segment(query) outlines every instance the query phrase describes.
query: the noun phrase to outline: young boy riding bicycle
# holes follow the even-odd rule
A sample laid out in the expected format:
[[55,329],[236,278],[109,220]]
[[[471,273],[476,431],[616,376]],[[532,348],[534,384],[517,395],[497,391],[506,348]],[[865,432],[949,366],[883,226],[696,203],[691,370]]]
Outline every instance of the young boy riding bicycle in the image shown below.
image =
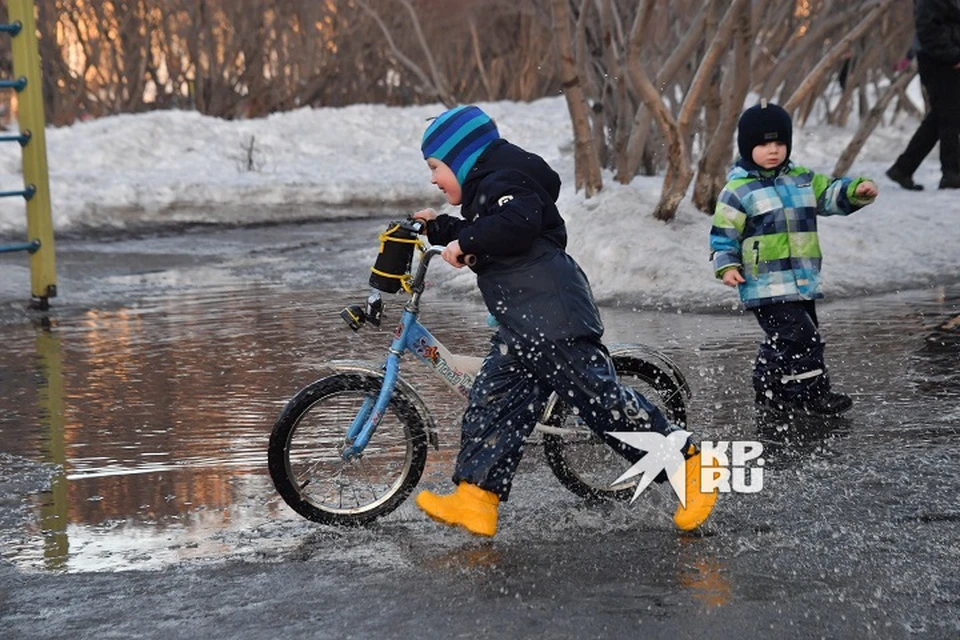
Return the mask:
[[[456,492],[441,496],[425,490],[416,497],[416,504],[431,517],[446,524],[463,527],[476,535],[493,536],[496,532],[499,502],[507,501],[525,441],[554,390],[578,410],[580,417],[613,448],[633,463],[644,455],[609,433],[629,431],[651,431],[665,436],[681,430],[668,422],[658,408],[637,392],[619,383],[609,353],[601,341],[603,327],[586,275],[566,252],[566,226],[555,204],[560,190],[561,179],[542,158],[501,139],[494,121],[476,106],[459,106],[436,117],[423,135],[421,147],[434,184],[443,192],[449,205],[459,205],[462,219],[425,209],[413,215],[425,223],[429,242],[445,246],[441,257],[455,268],[462,268],[465,255],[474,255],[478,285],[487,307],[499,325],[472,390],[462,423],[461,445],[453,475]],[[686,481],[686,501],[674,513],[674,522],[681,530],[692,530],[708,519],[718,492],[700,492],[701,460],[699,446],[692,436],[680,440]]]

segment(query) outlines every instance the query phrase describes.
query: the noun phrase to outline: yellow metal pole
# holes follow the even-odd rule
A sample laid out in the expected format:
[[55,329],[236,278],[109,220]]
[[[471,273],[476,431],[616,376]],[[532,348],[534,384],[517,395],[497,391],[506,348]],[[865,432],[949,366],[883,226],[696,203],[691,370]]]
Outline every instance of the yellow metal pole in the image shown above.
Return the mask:
[[20,131],[30,131],[30,140],[23,149],[23,172],[25,188],[29,189],[31,185],[36,190],[26,203],[27,219],[27,242],[39,241],[40,248],[31,254],[30,260],[32,297],[38,298],[41,308],[46,308],[50,297],[56,296],[56,277],[55,254],[45,139],[45,120],[40,65],[33,0],[7,0],[9,23],[19,22],[22,26],[20,32],[11,39],[13,57],[14,77],[26,77],[26,86],[18,94]]

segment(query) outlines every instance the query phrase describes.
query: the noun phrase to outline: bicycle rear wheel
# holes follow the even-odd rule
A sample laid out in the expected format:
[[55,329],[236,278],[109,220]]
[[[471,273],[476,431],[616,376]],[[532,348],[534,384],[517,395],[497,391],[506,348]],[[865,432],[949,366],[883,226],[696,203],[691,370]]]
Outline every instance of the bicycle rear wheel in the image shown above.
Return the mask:
[[[558,431],[544,433],[543,440],[545,457],[552,471],[563,486],[578,496],[594,501],[629,500],[633,497],[637,479],[633,478],[616,485],[612,483],[632,465],[608,445],[567,407],[556,407],[555,412],[563,418]],[[683,393],[670,375],[652,363],[629,356],[614,356],[614,364],[621,383],[635,390],[659,408],[669,422],[681,426],[686,424],[686,410]]]
[[268,449],[269,471],[277,491],[291,508],[303,517],[319,523],[348,526],[364,525],[395,510],[409,495],[420,480],[426,462],[427,440],[423,419],[411,402],[396,389],[372,439],[359,457],[345,460],[342,455],[348,445],[345,434],[367,397],[376,397],[382,385],[382,379],[376,376],[350,373],[334,375],[314,382],[300,391],[288,402],[272,431]]

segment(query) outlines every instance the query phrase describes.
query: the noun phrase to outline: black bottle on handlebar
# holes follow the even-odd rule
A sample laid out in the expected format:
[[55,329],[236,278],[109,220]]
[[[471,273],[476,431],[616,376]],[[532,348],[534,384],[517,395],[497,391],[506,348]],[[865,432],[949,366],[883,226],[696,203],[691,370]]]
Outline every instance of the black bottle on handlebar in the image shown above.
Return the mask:
[[402,288],[402,280],[410,274],[414,249],[419,241],[417,237],[422,223],[416,220],[390,221],[385,232],[379,236],[380,244],[380,249],[369,280],[369,285],[385,293],[395,293]]

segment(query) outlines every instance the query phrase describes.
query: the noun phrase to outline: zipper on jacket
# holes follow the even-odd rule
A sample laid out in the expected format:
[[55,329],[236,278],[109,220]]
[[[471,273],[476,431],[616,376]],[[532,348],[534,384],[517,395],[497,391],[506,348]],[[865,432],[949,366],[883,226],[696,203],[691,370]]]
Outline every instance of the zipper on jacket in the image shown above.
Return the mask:
[[752,268],[752,272],[754,279],[758,278],[759,274],[759,249],[760,241],[755,239],[753,247],[754,251],[754,263]]

